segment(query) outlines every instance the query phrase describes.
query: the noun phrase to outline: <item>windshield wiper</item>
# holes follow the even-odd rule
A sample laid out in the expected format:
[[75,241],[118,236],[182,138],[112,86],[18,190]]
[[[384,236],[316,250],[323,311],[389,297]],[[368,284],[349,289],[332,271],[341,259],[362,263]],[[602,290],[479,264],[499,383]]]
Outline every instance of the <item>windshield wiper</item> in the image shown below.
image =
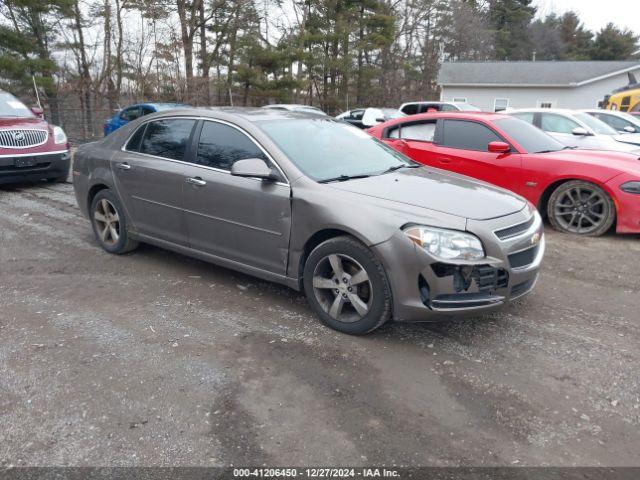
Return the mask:
[[572,150],[578,148],[574,146],[564,146],[563,148],[559,149],[553,149],[538,151],[534,153],[549,153],[570,149]]
[[422,165],[412,164],[399,164],[401,165],[397,165],[390,167],[386,170],[382,172],[381,173],[381,174],[390,173],[398,170],[402,168],[418,168]]
[[343,174],[338,176],[324,179],[320,180],[318,180],[318,183],[341,182],[355,179],[366,178],[367,178],[373,175],[369,174],[349,175],[347,175]]

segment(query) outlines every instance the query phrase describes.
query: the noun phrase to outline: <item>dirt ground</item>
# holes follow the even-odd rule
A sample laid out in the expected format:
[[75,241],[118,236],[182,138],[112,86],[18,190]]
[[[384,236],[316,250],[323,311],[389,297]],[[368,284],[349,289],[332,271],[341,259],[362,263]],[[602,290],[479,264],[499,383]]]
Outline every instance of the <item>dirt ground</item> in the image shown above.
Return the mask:
[[149,246],[119,258],[103,252],[94,241],[89,223],[78,212],[70,183],[0,188],[0,465],[64,465],[109,466],[132,465],[384,465],[640,465],[640,236],[612,236],[596,239],[571,237],[548,230],[548,249],[540,282],[532,295],[499,313],[471,320],[437,324],[390,324],[368,337],[347,337],[318,324],[301,295],[282,287]]

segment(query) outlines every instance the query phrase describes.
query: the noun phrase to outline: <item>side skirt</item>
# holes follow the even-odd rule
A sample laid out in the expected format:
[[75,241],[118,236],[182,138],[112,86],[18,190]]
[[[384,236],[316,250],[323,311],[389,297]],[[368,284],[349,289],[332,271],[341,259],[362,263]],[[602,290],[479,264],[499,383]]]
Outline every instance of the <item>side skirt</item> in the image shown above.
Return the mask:
[[150,244],[210,263],[237,271],[265,280],[281,284],[300,292],[300,284],[299,279],[289,277],[260,269],[238,262],[210,254],[184,246],[145,235],[136,233],[130,231],[129,233],[133,238],[142,242]]

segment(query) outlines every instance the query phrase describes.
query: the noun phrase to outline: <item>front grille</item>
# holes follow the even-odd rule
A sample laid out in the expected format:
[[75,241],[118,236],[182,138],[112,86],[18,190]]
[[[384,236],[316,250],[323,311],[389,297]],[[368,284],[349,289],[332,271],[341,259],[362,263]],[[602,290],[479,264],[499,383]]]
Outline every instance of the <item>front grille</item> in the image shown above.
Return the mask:
[[532,216],[529,220],[523,223],[506,228],[499,230],[497,230],[493,233],[501,240],[506,240],[517,236],[527,231],[533,224],[535,220],[535,216]]
[[533,263],[535,260],[539,250],[539,246],[537,245],[528,249],[518,252],[509,255],[508,257],[511,268],[520,268],[525,267]]
[[48,132],[44,130],[16,129],[12,129],[10,130],[0,130],[0,147],[4,148],[21,149],[41,145],[47,142],[48,136]]
[[39,163],[31,167],[17,167],[14,165],[3,165],[5,166],[0,165],[0,172],[20,172],[36,170],[49,168],[51,166],[51,162],[44,163]]

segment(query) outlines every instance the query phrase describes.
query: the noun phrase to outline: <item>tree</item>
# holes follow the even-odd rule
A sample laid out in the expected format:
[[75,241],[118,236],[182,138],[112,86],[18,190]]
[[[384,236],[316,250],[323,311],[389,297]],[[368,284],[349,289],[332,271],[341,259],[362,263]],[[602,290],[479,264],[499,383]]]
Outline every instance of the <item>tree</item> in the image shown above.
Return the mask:
[[530,40],[527,35],[528,27],[536,12],[536,8],[531,5],[532,0],[490,0],[489,7],[489,15],[492,27],[495,31],[495,54],[497,59],[502,60],[528,60],[531,55],[532,49]]
[[565,51],[562,59],[573,60],[586,60],[590,59],[590,53],[592,48],[593,34],[582,25],[577,14],[572,11],[564,13],[561,19],[560,31],[562,41],[565,46]]
[[618,28],[611,23],[609,23],[597,33],[592,49],[591,56],[594,60],[625,60],[633,58],[640,47],[638,43],[639,37],[629,30],[622,30]]
[[534,53],[537,60],[559,60],[565,58],[567,46],[562,37],[562,19],[553,13],[542,19],[538,19],[530,24],[528,34],[529,40],[532,46],[532,54]]
[[0,5],[0,13],[10,22],[0,25],[0,59],[4,80],[23,92],[32,86],[31,76],[35,76],[37,84],[42,90],[51,112],[52,123],[60,123],[57,88],[54,77],[57,66],[52,57],[51,45],[55,42],[57,27],[62,20],[71,16],[71,0],[50,0],[46,2],[38,0],[4,0]]

